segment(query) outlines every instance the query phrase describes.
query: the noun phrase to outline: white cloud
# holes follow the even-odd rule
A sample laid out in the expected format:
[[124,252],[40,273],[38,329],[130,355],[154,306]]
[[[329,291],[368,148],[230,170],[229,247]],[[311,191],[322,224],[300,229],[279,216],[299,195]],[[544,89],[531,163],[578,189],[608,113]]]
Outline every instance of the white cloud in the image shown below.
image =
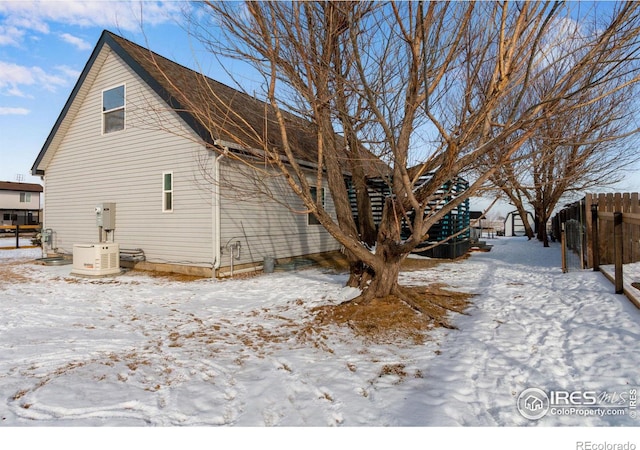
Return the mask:
[[[88,27],[93,26],[120,31],[138,32],[145,27],[172,21],[181,17],[181,10],[186,2],[166,1],[153,1],[137,0],[110,2],[102,1],[57,0],[34,1],[12,1],[8,2],[0,1],[0,45],[18,45],[26,34],[35,32],[45,34],[50,32],[48,23],[55,22],[64,24]],[[61,37],[76,46],[80,43],[75,36]]]
[[68,33],[60,33],[60,38],[64,41],[74,46],[80,50],[87,50],[92,48],[91,44],[81,38],[72,35]]
[[30,113],[30,110],[26,109],[27,108],[11,107],[4,107],[0,106],[0,115],[26,115]]
[[57,87],[63,86],[67,84],[67,78],[58,74],[53,74],[45,72],[42,68],[38,67],[32,67],[31,70],[36,82],[43,88],[49,91],[54,92]]
[[0,89],[0,94],[3,94],[8,96],[26,98],[32,98],[32,96],[24,93],[24,92],[15,85],[11,85],[13,86],[8,87],[6,91],[3,93]]
[[17,45],[22,39],[24,35],[24,31],[14,26],[4,25],[0,24],[0,46],[5,45]]
[[27,97],[20,88],[22,86],[35,86],[48,91],[53,92],[59,87],[66,85],[77,76],[65,67],[56,68],[57,73],[49,73],[37,66],[29,67],[8,62],[0,61],[0,94],[4,95],[22,97]]
[[34,80],[29,68],[12,63],[0,61],[0,88],[2,88],[10,85],[25,84],[32,84]]
[[76,79],[80,77],[81,71],[72,68],[68,66],[62,65],[55,66],[56,70],[70,79]]
[[[19,29],[24,29],[33,30],[45,34],[49,33],[49,27],[46,23],[41,21],[38,16],[33,10],[29,14],[19,15],[8,15],[6,22]],[[27,6],[29,3],[27,1]]]

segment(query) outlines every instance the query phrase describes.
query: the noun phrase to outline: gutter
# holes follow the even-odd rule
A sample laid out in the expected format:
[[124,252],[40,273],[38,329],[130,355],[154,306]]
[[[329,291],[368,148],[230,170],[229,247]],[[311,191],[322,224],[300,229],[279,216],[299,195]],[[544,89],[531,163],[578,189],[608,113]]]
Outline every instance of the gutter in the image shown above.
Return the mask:
[[213,246],[214,246],[213,253],[214,263],[213,265],[212,278],[216,278],[216,270],[221,267],[221,211],[220,171],[220,160],[225,157],[229,151],[229,147],[225,145],[225,142],[217,140],[213,144],[219,146],[223,149],[223,152],[215,156],[214,163],[212,201],[213,199],[212,212],[215,218],[212,222]]
[[[264,158],[266,154],[264,150],[253,148],[243,147],[236,143],[229,141],[218,139],[214,141],[214,145],[222,148],[225,150],[225,154],[232,149],[238,152],[242,152],[250,154],[254,158]],[[293,161],[297,163],[302,168],[316,170],[319,168],[318,164],[296,158]],[[290,159],[284,155],[280,155],[281,162],[289,163]],[[350,172],[346,170],[342,170],[344,175],[351,176]]]

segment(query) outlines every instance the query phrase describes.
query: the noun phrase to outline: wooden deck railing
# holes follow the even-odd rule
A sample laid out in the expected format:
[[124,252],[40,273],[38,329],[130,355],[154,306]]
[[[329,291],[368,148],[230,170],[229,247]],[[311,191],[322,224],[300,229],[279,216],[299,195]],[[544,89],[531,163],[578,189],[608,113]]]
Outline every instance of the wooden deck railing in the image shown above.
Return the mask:
[[20,236],[25,233],[29,233],[40,232],[41,228],[41,225],[0,225],[0,231],[8,231],[13,233],[15,237],[15,248],[20,248]]

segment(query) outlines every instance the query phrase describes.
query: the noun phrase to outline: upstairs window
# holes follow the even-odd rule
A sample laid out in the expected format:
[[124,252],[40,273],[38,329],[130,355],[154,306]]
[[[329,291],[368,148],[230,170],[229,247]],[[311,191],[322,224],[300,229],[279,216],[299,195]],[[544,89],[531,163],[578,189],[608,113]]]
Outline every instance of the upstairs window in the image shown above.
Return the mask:
[[20,203],[27,203],[31,202],[31,193],[27,192],[21,192],[20,195]]
[[[319,193],[317,187],[311,185],[310,190],[310,194],[314,201],[314,202],[318,202],[318,195],[320,195],[321,204],[324,209],[325,205],[325,189],[321,188]],[[313,213],[308,213],[308,225],[320,225],[319,221]]]
[[173,212],[173,172],[164,172],[163,175],[163,195],[162,208],[163,212]]
[[117,87],[103,91],[102,98],[103,128],[103,132],[104,134],[123,130],[125,126],[125,86],[122,85]]

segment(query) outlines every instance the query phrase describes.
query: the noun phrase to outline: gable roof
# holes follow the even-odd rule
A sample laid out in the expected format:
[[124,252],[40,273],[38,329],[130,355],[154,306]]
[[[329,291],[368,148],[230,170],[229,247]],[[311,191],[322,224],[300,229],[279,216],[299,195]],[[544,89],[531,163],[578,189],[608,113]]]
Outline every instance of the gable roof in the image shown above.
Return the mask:
[[11,182],[5,181],[0,181],[0,190],[5,190],[23,192],[43,192],[43,188],[40,184],[32,183]]
[[[266,103],[176,63],[132,42],[105,30],[99,40],[53,128],[32,167],[32,175],[44,175],[42,164],[50,150],[54,152],[61,139],[60,134],[64,134],[88,89],[85,83],[90,84],[99,70],[92,70],[96,66],[100,67],[106,58],[106,52],[101,51],[106,45],[116,54],[183,119],[186,124],[208,145],[217,145],[218,141],[237,150],[248,149],[261,149],[265,139],[270,148],[282,148],[283,144],[278,124],[273,109]],[[287,126],[287,136],[294,155],[298,160],[312,164],[317,161],[317,142],[312,123],[287,112],[283,112]],[[188,108],[188,103],[206,104],[208,108],[204,122]],[[368,172],[377,175],[387,167],[371,154]]]

